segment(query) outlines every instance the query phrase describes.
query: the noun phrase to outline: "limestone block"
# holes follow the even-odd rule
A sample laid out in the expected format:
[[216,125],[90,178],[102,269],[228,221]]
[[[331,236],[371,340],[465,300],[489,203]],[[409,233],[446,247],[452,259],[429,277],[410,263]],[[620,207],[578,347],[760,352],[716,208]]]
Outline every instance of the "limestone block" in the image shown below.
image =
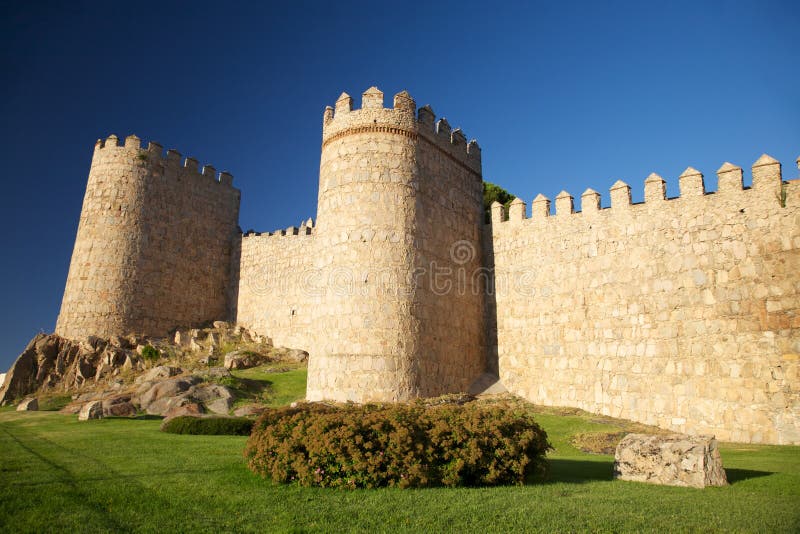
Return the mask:
[[713,436],[691,436],[679,434],[661,435],[629,434],[619,443],[615,454],[614,475],[616,479],[666,485],[702,488],[709,486],[727,486],[727,481],[716,440]]

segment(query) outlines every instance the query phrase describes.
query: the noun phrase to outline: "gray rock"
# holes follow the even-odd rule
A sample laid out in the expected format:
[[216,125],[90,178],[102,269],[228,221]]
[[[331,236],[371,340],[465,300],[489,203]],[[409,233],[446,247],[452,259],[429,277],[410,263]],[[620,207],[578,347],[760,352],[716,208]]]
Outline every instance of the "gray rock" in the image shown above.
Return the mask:
[[206,403],[206,407],[210,412],[223,415],[227,415],[230,411],[233,405],[233,399],[220,398],[216,400]]
[[[202,380],[198,377],[193,376],[189,377],[179,377],[157,382],[138,397],[138,402],[141,407],[151,413],[150,405],[159,400],[174,397],[188,390],[193,386]],[[161,412],[161,407],[157,409]]]
[[135,415],[137,411],[136,407],[131,402],[131,395],[120,395],[102,401],[103,413],[104,416],[116,416],[127,417]]
[[212,384],[208,385],[197,386],[187,393],[188,397],[204,404],[209,411],[218,414],[228,414],[236,398],[232,390],[225,386]]
[[204,371],[202,375],[211,378],[222,378],[231,376],[230,371],[224,367],[213,367]]
[[308,361],[309,353],[303,350],[297,349],[291,349],[287,351],[284,357],[284,360],[294,362],[303,362]]
[[163,366],[156,366],[136,379],[136,383],[151,382],[164,380],[182,373],[182,369],[177,367]]
[[162,424],[162,429],[165,422],[175,417],[184,416],[201,416],[204,412],[203,406],[197,403],[187,402],[187,403],[171,408],[163,414],[165,418]]
[[153,415],[164,415],[177,409],[194,403],[194,401],[185,393],[171,397],[167,397],[161,398],[147,405],[146,410],[147,413]]
[[78,421],[85,421],[95,419],[99,419],[103,417],[103,407],[101,401],[91,401],[83,405],[78,415]]
[[248,351],[235,350],[224,355],[224,367],[227,369],[245,369],[257,366],[270,360],[267,357],[257,353]]
[[35,398],[26,399],[19,403],[16,410],[19,411],[38,411],[39,409],[38,400]]
[[635,481],[666,485],[702,488],[709,486],[723,486],[728,484],[715,438],[711,436],[691,436],[679,434],[662,435],[628,434],[618,445],[615,456],[614,477],[621,480]]

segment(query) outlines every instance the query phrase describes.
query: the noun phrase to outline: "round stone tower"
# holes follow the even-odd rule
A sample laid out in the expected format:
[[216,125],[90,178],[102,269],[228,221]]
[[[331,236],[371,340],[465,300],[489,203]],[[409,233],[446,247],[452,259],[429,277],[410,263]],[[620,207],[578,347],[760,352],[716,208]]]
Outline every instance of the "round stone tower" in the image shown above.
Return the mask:
[[[394,97],[393,108],[383,108],[383,93],[374,87],[362,94],[362,109],[353,110],[353,98],[342,93],[334,108],[327,107],[324,114],[317,222],[316,288],[323,296],[315,313],[316,341],[310,357],[307,396],[309,400],[396,401],[465,390],[484,369],[483,292],[475,278],[481,264],[482,190],[480,152],[475,141],[468,144],[460,130],[452,131],[444,118],[435,126],[433,111],[425,106],[417,118],[415,102],[405,90]],[[448,272],[450,286],[438,287],[433,279],[435,273]]]
[[113,135],[96,143],[56,332],[61,336],[77,339],[92,335],[103,336],[138,334],[162,336],[177,327],[192,326],[227,317],[233,240],[236,235],[240,194],[232,185],[232,177],[228,172],[219,173],[209,164],[199,171],[197,159],[187,158],[182,162],[179,152],[170,149],[163,158],[161,145],[151,142],[145,150],[136,136],[128,136],[121,147],[117,137]]
[[[81,338],[88,334],[103,336],[133,332],[131,321],[134,303],[133,286],[137,277],[139,251],[142,246],[140,226],[145,198],[145,180],[150,171],[148,152],[140,150],[140,140],[134,136],[127,137],[123,146],[119,146],[118,137],[113,135],[96,143],[60,313],[56,325],[56,333],[67,338]],[[161,146],[151,143],[149,148],[160,156]]]

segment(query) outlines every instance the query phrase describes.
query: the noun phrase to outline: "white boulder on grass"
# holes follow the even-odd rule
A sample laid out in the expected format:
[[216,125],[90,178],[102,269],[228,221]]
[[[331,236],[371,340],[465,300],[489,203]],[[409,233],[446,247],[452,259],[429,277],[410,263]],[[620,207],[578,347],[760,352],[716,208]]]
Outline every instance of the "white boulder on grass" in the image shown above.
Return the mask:
[[618,445],[615,453],[614,478],[622,480],[644,482],[655,484],[701,488],[709,486],[724,486],[728,484],[716,440],[713,436],[691,436],[679,434],[659,435],[637,434],[627,434]]

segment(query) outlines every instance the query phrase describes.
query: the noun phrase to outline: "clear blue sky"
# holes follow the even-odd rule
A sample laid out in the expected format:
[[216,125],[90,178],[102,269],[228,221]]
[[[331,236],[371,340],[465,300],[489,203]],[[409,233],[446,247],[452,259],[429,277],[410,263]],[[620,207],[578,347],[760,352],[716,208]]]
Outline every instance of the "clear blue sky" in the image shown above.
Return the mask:
[[539,192],[553,198],[563,188],[577,197],[589,186],[603,193],[603,206],[608,205],[608,187],[619,178],[633,185],[634,201],[642,197],[642,182],[651,171],[667,179],[669,195],[677,195],[677,176],[690,164],[705,173],[709,190],[716,188],[715,170],[727,159],[747,169],[764,151],[783,162],[784,177],[798,177],[794,161],[800,153],[800,4],[795,1],[721,2],[524,2],[370,2],[184,2],[2,2],[0,33],[3,186],[0,342],[0,369],[5,370],[35,332],[53,330],[67,273],[94,141],[113,132],[122,137],[134,133],[231,172],[242,193],[241,228],[272,231],[315,216],[322,112],[344,90],[355,96],[375,84],[390,96],[403,89],[478,140],[483,150],[484,178],[500,184],[529,202]]

